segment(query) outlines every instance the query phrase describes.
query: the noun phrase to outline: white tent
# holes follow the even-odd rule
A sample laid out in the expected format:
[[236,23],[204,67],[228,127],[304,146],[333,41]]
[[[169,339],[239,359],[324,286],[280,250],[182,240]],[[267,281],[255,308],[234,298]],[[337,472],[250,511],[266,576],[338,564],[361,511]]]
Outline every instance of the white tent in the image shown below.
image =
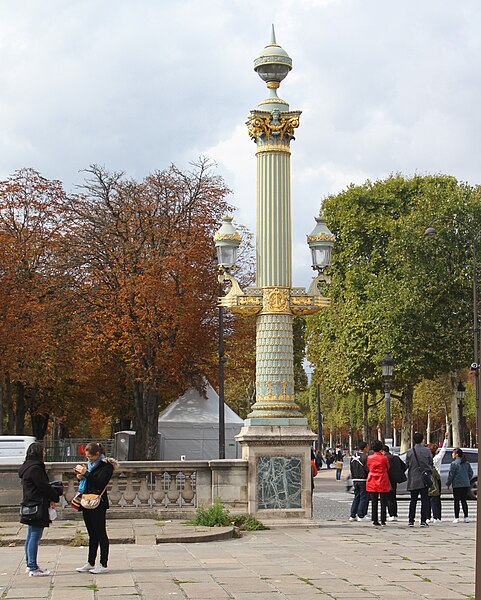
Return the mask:
[[[207,381],[206,398],[193,388],[189,389],[160,413],[158,423],[160,455],[160,460],[179,460],[182,455],[187,460],[203,460],[219,458],[219,435],[218,431],[219,413],[218,409],[219,403],[218,395]],[[243,425],[243,420],[228,406],[224,403],[225,423],[225,458],[241,458],[240,446],[234,439]]]

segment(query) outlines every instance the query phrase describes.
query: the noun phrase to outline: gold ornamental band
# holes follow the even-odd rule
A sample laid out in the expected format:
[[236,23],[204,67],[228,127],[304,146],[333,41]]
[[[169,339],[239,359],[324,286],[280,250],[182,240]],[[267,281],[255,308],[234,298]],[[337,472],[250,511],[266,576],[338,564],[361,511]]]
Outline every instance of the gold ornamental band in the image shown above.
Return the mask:
[[291,154],[290,147],[289,145],[264,144],[266,145],[257,145],[256,155],[263,153],[274,152],[280,152],[284,153]]

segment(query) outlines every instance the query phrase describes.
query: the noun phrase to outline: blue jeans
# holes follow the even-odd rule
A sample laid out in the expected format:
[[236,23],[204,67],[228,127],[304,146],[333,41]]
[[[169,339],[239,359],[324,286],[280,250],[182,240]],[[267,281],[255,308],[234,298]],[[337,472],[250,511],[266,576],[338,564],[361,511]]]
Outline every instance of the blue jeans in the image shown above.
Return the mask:
[[25,552],[27,567],[32,571],[38,570],[37,556],[39,544],[43,534],[44,527],[40,527],[32,525],[29,525],[24,548],[25,548]]
[[336,467],[336,480],[340,481],[341,479],[341,475],[342,469],[337,469]]
[[354,498],[351,507],[351,512],[350,516],[354,518],[356,515],[362,518],[366,516],[368,507],[368,502],[369,498],[366,489],[366,481],[354,481],[353,484],[354,494]]

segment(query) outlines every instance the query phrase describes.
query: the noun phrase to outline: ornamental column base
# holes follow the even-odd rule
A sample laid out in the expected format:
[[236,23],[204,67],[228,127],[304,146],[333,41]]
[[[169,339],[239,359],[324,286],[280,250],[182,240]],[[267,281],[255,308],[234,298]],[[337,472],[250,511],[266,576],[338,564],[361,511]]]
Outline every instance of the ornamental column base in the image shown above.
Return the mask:
[[305,418],[286,418],[284,419],[246,419],[244,425],[236,439],[241,445],[243,459],[248,461],[248,512],[262,521],[281,518],[304,519],[312,517],[312,499],[311,448],[316,436],[310,429]]

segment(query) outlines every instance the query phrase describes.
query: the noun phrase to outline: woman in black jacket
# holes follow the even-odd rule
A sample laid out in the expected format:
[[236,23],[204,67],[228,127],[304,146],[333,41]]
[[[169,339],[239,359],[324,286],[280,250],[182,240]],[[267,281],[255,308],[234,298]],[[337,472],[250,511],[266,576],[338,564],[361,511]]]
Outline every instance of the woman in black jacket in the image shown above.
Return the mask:
[[[101,443],[91,442],[85,447],[85,455],[88,461],[87,465],[78,465],[74,468],[79,482],[78,494],[102,494],[99,506],[93,509],[79,508],[82,513],[89,537],[89,545],[88,560],[86,564],[76,569],[79,572],[90,572],[94,574],[99,574],[107,571],[109,548],[109,541],[106,529],[106,511],[109,507],[109,503],[106,489],[118,462],[105,456],[105,451]],[[95,566],[99,544],[100,546],[100,563]]]
[[[28,447],[25,460],[19,470],[19,476],[22,480],[23,492],[22,504],[27,505],[41,504],[38,521],[28,522],[28,531],[25,544],[25,551],[28,576],[47,576],[51,573],[46,569],[39,567],[37,560],[38,549],[44,528],[49,526],[50,522],[48,508],[59,501],[59,492],[49,482],[44,463],[45,453],[43,446],[39,442],[34,442]],[[26,522],[22,517],[20,522]]]

